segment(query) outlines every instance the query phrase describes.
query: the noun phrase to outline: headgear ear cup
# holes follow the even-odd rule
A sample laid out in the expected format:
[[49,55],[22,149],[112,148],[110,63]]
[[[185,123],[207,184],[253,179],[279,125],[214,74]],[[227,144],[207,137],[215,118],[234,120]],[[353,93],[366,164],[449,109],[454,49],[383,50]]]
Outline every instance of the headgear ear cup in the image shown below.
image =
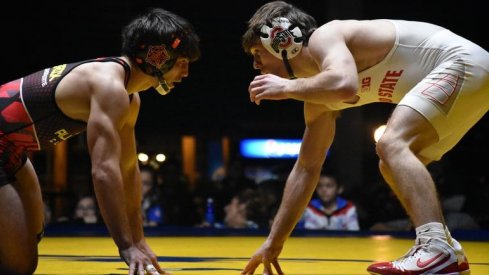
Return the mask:
[[173,50],[178,47],[181,42],[179,38],[175,38],[171,44],[170,49],[166,44],[156,45],[141,45],[140,50],[136,56],[136,63],[145,73],[158,78],[160,85],[156,87],[157,92],[163,95],[168,94],[171,90],[163,76],[167,72],[172,68],[176,61],[176,57]]
[[279,17],[272,19],[272,26],[267,25],[263,25],[261,29],[261,33],[260,37],[262,44],[271,54],[280,59],[283,60],[284,53],[288,59],[295,57],[300,51],[302,47],[303,43],[303,36],[301,30],[296,26],[291,25],[290,21],[286,18],[282,17]]

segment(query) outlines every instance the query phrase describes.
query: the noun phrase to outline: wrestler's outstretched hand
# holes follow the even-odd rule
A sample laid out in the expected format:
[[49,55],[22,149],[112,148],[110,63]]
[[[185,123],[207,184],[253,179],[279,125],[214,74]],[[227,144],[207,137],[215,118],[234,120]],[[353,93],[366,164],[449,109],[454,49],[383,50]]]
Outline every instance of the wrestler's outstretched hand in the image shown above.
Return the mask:
[[149,275],[153,275],[170,274],[162,270],[159,266],[155,259],[155,262],[142,251],[135,246],[130,247],[119,251],[121,257],[126,263],[129,267],[129,275],[142,275],[146,274]]
[[155,254],[146,242],[144,239],[137,244],[137,246],[144,254],[150,258],[153,265],[159,273],[160,274],[162,274],[169,275],[170,273],[162,269],[158,263],[156,254]]
[[282,275],[284,274],[278,262],[278,257],[282,251],[283,245],[277,246],[272,246],[270,241],[266,241],[255,253],[251,258],[246,266],[240,274],[245,275],[253,274],[258,266],[263,263],[264,266],[263,275],[273,275],[272,265],[273,265],[278,275]]

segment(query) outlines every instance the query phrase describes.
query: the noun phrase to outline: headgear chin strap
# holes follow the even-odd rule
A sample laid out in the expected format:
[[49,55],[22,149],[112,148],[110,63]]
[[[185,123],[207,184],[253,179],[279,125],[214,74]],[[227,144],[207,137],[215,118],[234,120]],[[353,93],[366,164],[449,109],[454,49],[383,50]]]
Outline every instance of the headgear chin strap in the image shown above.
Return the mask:
[[176,38],[171,45],[171,49],[167,49],[167,47],[165,44],[157,45],[148,45],[150,46],[142,45],[140,46],[141,50],[136,56],[135,60],[139,67],[143,72],[147,74],[158,78],[159,84],[155,89],[159,94],[164,95],[168,94],[171,90],[167,82],[164,78],[164,74],[170,70],[174,65],[176,61],[177,57],[172,54],[172,49],[175,49],[180,44],[180,39]]
[[158,93],[162,95],[164,95],[168,94],[171,90],[171,89],[168,84],[166,80],[164,78],[162,73],[160,72],[157,77],[158,77],[159,83],[159,85],[155,88]]
[[267,25],[263,25],[260,31],[260,38],[263,45],[272,55],[283,61],[290,78],[294,79],[296,78],[290,65],[288,59],[291,59],[300,53],[303,43],[303,36],[301,31],[298,26],[292,25],[288,19],[283,17],[279,17],[272,19],[272,26]]

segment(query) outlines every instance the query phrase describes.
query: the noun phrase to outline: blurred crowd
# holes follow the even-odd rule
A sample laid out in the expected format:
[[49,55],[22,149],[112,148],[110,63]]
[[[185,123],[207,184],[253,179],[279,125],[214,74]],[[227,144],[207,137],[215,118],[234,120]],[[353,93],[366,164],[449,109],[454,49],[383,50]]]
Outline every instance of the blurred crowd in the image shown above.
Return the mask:
[[[144,226],[181,226],[227,228],[269,229],[278,209],[287,175],[277,175],[270,177],[253,178],[248,175],[242,162],[236,161],[224,172],[209,179],[200,179],[191,185],[177,162],[168,163],[157,168],[150,166],[141,165],[142,203],[141,208]],[[321,176],[315,191],[297,227],[306,230],[342,230],[407,231],[414,229],[399,202],[387,185],[380,179],[376,182],[369,182],[360,190],[351,194],[344,193],[343,183],[334,175],[325,171]],[[485,176],[476,177],[473,184],[478,188],[476,193],[473,188],[464,188],[465,184],[458,184],[456,179],[446,172],[442,165],[436,164],[430,168],[439,190],[448,227],[455,230],[489,229],[489,214],[483,203],[489,201],[489,185]],[[86,192],[74,196],[68,211],[56,218],[52,211],[55,206],[47,197],[45,202],[46,212],[46,224],[55,223],[97,224],[104,223],[99,214],[96,199],[92,189],[88,188]]]

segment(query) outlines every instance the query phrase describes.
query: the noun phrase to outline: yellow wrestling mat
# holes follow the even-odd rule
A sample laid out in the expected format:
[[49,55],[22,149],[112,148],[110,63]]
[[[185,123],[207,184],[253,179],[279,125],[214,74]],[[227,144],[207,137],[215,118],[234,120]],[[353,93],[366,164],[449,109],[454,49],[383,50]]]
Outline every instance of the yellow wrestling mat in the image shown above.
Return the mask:
[[[339,274],[344,275],[367,274],[366,269],[369,264],[378,260],[391,260],[397,258],[406,253],[413,243],[410,239],[393,238],[388,236],[374,236],[372,237],[291,237],[287,242],[282,252],[280,261],[283,271],[288,275],[328,275]],[[175,275],[221,275],[240,274],[241,269],[245,266],[249,258],[266,238],[262,236],[244,237],[204,237],[147,237],[147,241],[158,256],[160,265]],[[112,274],[128,274],[128,269],[125,263],[120,260],[116,247],[109,237],[45,237],[40,244],[39,250],[40,256],[39,265],[35,274],[41,275]],[[489,275],[489,242],[461,241],[470,263],[472,275]],[[262,266],[255,273],[261,274]]]

